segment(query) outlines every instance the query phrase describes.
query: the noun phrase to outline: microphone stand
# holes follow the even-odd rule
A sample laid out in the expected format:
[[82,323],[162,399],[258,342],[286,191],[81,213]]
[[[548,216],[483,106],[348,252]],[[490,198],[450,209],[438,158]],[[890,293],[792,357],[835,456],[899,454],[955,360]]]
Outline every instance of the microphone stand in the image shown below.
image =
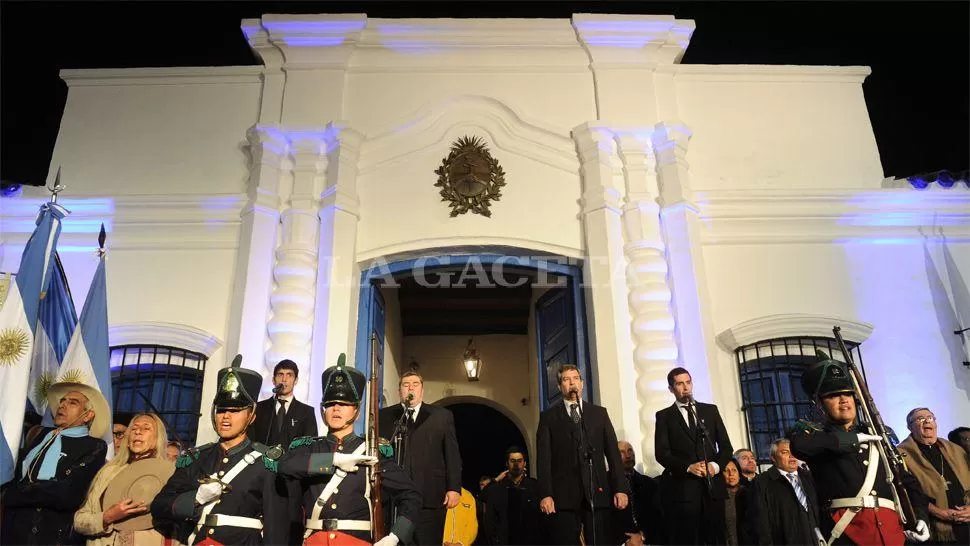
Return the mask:
[[[276,386],[272,391],[274,396],[273,397],[274,402],[273,406],[273,410],[271,413],[271,417],[264,442],[265,445],[270,445],[269,441],[273,428],[275,421],[276,414],[278,410],[277,406],[280,400],[277,398],[278,392],[282,390],[282,384]],[[278,445],[282,445],[281,441]]]
[[691,397],[688,405],[688,409],[693,415],[698,435],[701,441],[702,459],[704,463],[705,479],[707,487],[709,493],[712,493],[713,488],[712,483],[712,478],[708,471],[707,445],[710,440],[708,431],[702,420],[699,417],[696,410],[696,401]]
[[[407,415],[407,410],[412,408],[406,405],[400,417],[395,421],[394,428],[392,435],[392,440],[394,447],[394,454],[395,462],[403,469],[408,472],[405,468],[405,463],[401,447],[404,442],[404,438],[409,434],[405,423]],[[396,521],[398,509],[397,503],[391,503],[391,513],[390,522]]]
[[577,398],[577,410],[580,416],[580,430],[581,434],[580,443],[589,473],[589,484],[588,499],[592,526],[591,533],[591,539],[587,544],[592,545],[596,545],[596,527],[595,504],[594,493],[595,495],[595,479],[593,459],[593,455],[594,451],[589,440],[589,434],[583,414],[581,400]]

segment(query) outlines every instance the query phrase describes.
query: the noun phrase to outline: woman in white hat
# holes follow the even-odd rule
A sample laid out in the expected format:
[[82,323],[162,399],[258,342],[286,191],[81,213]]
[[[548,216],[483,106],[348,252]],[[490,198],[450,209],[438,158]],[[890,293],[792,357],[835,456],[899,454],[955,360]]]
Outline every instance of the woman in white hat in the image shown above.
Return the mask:
[[96,475],[88,491],[85,503],[74,515],[74,530],[88,537],[87,546],[142,545],[162,545],[166,538],[155,529],[148,511],[151,501],[174,471],[174,463],[166,458],[167,433],[164,423],[156,414],[144,413],[135,416],[129,424],[118,452]]

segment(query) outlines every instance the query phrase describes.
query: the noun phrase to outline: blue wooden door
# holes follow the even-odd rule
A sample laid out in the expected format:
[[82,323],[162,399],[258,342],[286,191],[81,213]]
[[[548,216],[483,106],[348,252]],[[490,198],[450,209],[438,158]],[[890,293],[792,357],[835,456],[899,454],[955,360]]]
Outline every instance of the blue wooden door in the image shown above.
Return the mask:
[[540,385],[541,411],[561,400],[561,394],[558,388],[557,372],[561,364],[573,364],[578,367],[584,381],[582,394],[584,400],[590,400],[593,384],[588,362],[582,316],[582,304],[578,301],[579,291],[575,277],[569,277],[566,286],[550,289],[538,299],[535,305],[536,331],[537,338]]
[[[385,305],[379,288],[375,282],[366,279],[361,289],[361,293],[359,314],[360,320],[366,327],[358,329],[358,337],[356,343],[356,352],[355,367],[369,379],[372,354],[371,335],[377,334],[378,385],[382,386],[379,390],[382,394],[379,407],[383,407],[385,400],[383,400],[383,368],[385,321]],[[360,435],[364,435],[368,400],[368,394],[365,390],[360,408],[361,414],[355,424],[355,432]]]

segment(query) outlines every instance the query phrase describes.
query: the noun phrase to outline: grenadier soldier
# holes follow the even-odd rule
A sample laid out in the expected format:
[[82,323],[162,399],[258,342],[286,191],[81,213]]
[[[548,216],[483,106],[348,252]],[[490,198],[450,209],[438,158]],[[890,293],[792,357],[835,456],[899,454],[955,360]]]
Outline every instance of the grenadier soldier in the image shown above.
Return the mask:
[[[366,378],[358,370],[345,366],[345,354],[340,354],[337,366],[326,369],[322,375],[323,394],[320,408],[329,434],[325,437],[306,437],[294,439],[290,449],[279,461],[279,475],[301,481],[305,525],[304,544],[332,546],[368,546],[372,543],[371,526],[370,481],[363,465],[373,465],[378,459],[366,454],[366,442],[352,430],[359,415],[361,397],[366,385]],[[421,511],[422,497],[405,471],[390,458],[389,453],[382,452],[380,462],[382,503],[397,505],[397,516],[385,537],[376,542],[376,546],[395,546],[400,542],[411,543],[415,522]]]
[[[800,422],[790,437],[791,454],[807,462],[813,474],[822,510],[820,516],[823,533],[831,544],[844,544],[900,546],[908,539],[921,542],[929,538],[929,531],[922,515],[916,531],[904,531],[895,501],[891,483],[887,482],[885,464],[880,458],[877,443],[883,440],[857,421],[856,390],[845,363],[833,360],[819,350],[821,360],[803,373],[801,386],[824,414],[824,424]],[[917,514],[926,514],[927,501],[914,477],[906,471],[901,477]]]
[[181,532],[180,540],[186,544],[225,545],[258,544],[285,544],[289,539],[289,518],[285,489],[277,488],[277,477],[274,471],[281,449],[273,449],[248,439],[246,432],[255,417],[256,396],[262,383],[262,377],[257,372],[239,367],[241,359],[238,355],[231,367],[218,370],[217,393],[213,401],[212,420],[220,441],[190,449],[176,461],[176,471],[152,502],[151,513],[158,520],[166,520],[177,525]]

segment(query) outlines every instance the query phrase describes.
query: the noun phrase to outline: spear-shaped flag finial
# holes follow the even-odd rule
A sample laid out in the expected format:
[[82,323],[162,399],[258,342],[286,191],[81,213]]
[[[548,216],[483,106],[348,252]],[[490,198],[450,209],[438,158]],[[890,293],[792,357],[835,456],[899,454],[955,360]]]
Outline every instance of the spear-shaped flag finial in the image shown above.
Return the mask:
[[58,194],[66,188],[60,183],[61,173],[61,169],[59,165],[55,175],[53,186],[48,186],[47,189],[52,193],[51,202],[56,204]]

